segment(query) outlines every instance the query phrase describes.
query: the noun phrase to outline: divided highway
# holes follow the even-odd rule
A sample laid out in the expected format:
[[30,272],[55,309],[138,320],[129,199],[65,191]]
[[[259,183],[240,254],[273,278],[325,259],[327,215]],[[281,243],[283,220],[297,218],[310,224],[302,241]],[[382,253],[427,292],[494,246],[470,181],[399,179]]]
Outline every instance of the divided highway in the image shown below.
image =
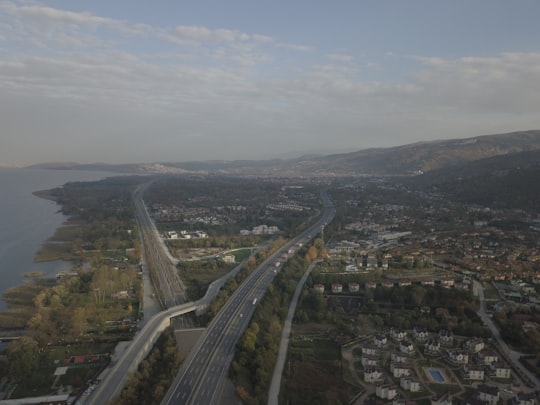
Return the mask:
[[324,204],[324,212],[319,221],[293,239],[272,255],[247,278],[227,302],[208,327],[207,332],[190,354],[162,403],[167,405],[176,404],[198,404],[202,405],[219,404],[223,386],[227,376],[229,367],[234,355],[236,344],[247,327],[257,302],[261,299],[275,275],[281,268],[280,257],[290,249],[301,244],[306,244],[328,224],[335,216],[335,208],[330,199],[327,192],[323,192],[321,196]]
[[[301,244],[306,244],[318,234],[334,217],[335,209],[326,192],[323,192],[324,212],[321,218],[314,224],[272,255],[247,278],[227,302],[208,327],[205,333],[190,353],[162,403],[167,404],[202,404],[207,405],[220,403],[220,396],[235,350],[235,345],[247,327],[256,305],[283,264],[280,257],[290,249]],[[135,370],[139,363],[147,354],[161,333],[170,323],[171,318],[193,311],[202,311],[208,306],[226,280],[226,276],[211,284],[205,296],[201,300],[172,306],[174,302],[185,300],[182,283],[175,280],[177,273],[171,274],[171,268],[175,270],[173,263],[163,250],[163,245],[158,241],[159,237],[142,201],[142,194],[148,183],[139,187],[134,195],[137,212],[145,254],[155,262],[160,262],[159,283],[171,287],[164,290],[167,304],[171,307],[149,319],[143,328],[134,338],[120,359],[103,372],[100,377],[103,381],[85,403],[100,405],[120,394],[125,383],[128,373]]]

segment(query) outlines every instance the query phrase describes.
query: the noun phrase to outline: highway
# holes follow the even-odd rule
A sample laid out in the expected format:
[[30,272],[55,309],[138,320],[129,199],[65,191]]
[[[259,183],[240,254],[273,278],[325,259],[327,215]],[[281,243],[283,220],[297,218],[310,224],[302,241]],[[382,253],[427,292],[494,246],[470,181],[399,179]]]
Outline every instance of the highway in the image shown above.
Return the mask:
[[[255,308],[253,299],[259,300],[264,294],[268,285],[282,265],[276,266],[277,259],[295,245],[305,244],[318,234],[323,226],[330,222],[336,213],[327,195],[322,194],[325,205],[325,212],[320,220],[271,256],[251,274],[249,278],[240,286],[211,323],[203,337],[193,349],[184,363],[164,402],[170,404],[198,403],[203,404],[219,403],[219,392],[227,375],[228,369],[233,356],[236,343],[246,328]],[[107,368],[100,376],[102,382],[84,402],[91,404],[101,405],[120,394],[129,372],[136,370],[139,363],[148,353],[163,330],[170,325],[171,318],[193,311],[203,311],[211,302],[227,278],[237,273],[241,266],[238,266],[234,271],[212,283],[201,300],[177,305],[159,313],[147,321],[118,361]],[[147,224],[141,231],[141,238],[145,232],[155,232],[155,227]],[[144,215],[138,215],[138,221],[143,222],[148,217],[144,208]],[[144,189],[139,188],[137,191],[139,200]],[[164,247],[158,244],[154,244],[157,250]],[[154,255],[154,249],[144,254]]]
[[307,244],[312,239],[335,217],[335,208],[326,192],[321,193],[325,212],[318,221],[273,254],[258,267],[238,288],[209,325],[205,334],[194,348],[182,366],[177,377],[161,404],[193,404],[208,405],[221,403],[220,398],[223,386],[227,376],[229,367],[234,355],[236,344],[247,327],[255,309],[256,303],[261,299],[272,280],[283,265],[281,257],[292,248]]

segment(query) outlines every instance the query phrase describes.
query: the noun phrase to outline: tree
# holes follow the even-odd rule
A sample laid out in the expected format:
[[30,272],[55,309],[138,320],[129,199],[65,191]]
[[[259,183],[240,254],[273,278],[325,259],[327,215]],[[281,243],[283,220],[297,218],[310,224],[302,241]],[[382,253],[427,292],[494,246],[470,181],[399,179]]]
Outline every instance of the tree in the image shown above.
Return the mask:
[[8,346],[7,351],[10,373],[16,381],[28,377],[39,368],[39,351],[38,342],[32,338],[27,336],[23,336],[19,339],[14,341]]

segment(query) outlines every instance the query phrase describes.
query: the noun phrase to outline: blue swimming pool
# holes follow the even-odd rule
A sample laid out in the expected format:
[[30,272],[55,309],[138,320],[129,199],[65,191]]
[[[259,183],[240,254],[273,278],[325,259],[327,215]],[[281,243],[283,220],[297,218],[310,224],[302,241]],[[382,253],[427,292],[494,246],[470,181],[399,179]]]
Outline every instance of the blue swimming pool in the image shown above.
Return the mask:
[[446,383],[446,379],[442,372],[439,369],[435,368],[428,368],[428,371],[433,381],[439,383]]

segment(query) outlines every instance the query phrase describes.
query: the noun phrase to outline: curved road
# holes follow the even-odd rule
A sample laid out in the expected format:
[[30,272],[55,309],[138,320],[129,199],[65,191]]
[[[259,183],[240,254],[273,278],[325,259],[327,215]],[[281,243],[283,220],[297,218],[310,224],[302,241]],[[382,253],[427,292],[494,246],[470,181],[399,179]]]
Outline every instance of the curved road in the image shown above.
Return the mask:
[[490,329],[501,350],[507,355],[508,359],[512,362],[514,367],[520,370],[523,374],[527,376],[534,385],[536,390],[540,390],[540,380],[523,365],[519,360],[522,354],[509,348],[500,335],[499,330],[488,315],[485,308],[484,291],[483,286],[477,281],[473,279],[474,289],[477,291],[480,302],[480,310],[477,312],[484,322]]

